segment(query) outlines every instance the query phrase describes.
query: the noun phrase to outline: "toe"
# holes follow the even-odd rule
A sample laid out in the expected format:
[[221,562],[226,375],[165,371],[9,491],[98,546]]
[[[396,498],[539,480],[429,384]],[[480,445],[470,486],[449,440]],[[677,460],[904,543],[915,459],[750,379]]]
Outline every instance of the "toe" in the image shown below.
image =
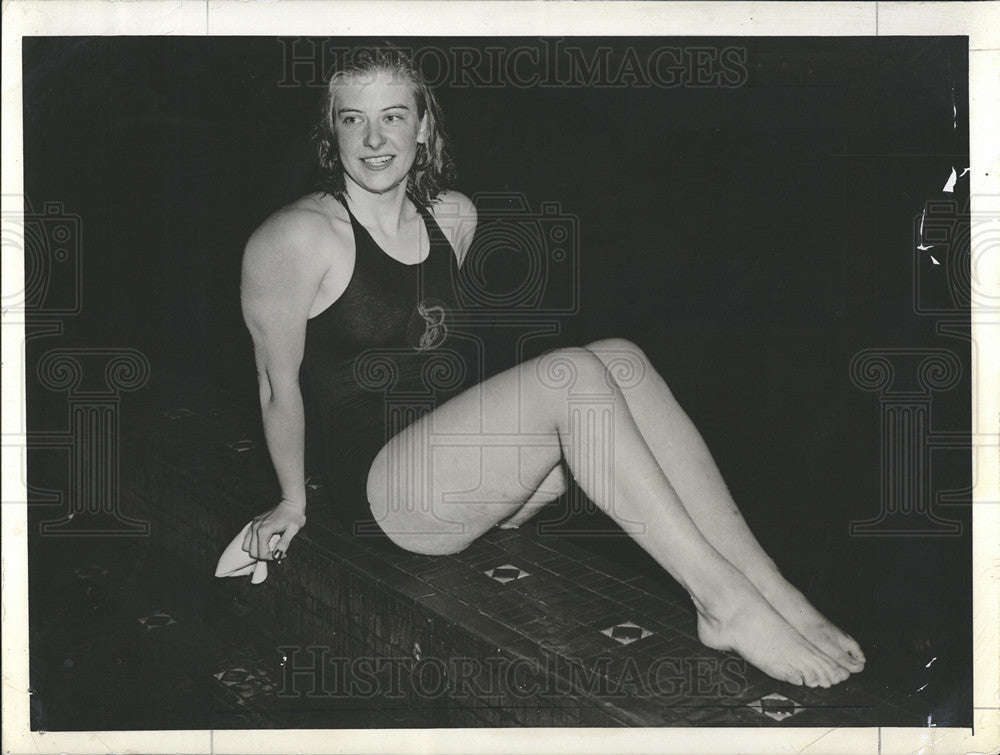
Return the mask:
[[813,683],[809,686],[816,687],[829,687],[829,680],[825,671],[821,668],[817,668],[812,675]]
[[837,669],[836,683],[840,683],[844,681],[850,677],[851,672],[847,669],[841,667]]
[[802,672],[793,668],[788,671],[785,675],[785,680],[789,683],[800,686],[807,684],[806,678]]
[[842,680],[841,675],[846,670],[826,655],[817,657],[816,661],[820,669],[821,678],[826,682],[823,686],[828,687],[838,683]]
[[821,677],[816,668],[809,664],[803,671],[803,676],[806,686],[813,687],[820,686],[821,682]]
[[847,672],[854,673],[860,672],[864,668],[864,664],[859,661],[847,652],[841,652],[836,655],[835,659],[838,665],[847,671]]
[[842,642],[840,644],[843,650],[856,661],[863,664],[866,661],[865,656],[860,646],[852,637],[845,635]]
[[823,668],[818,675],[821,687],[828,688],[834,684],[835,674],[834,669]]

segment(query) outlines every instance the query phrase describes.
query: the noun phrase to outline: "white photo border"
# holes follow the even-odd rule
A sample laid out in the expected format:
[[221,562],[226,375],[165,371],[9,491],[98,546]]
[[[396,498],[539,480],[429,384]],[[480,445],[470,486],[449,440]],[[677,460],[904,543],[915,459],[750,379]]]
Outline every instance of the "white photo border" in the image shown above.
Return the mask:
[[[3,5],[3,213],[20,214],[23,189],[21,58],[21,37],[43,35],[449,36],[454,35],[610,36],[863,36],[960,35],[969,37],[971,211],[1000,217],[1000,8],[997,2],[940,3],[644,2],[354,2],[291,0],[244,2],[236,0],[10,0]],[[25,437],[23,321],[5,312],[2,323],[3,509],[3,749],[5,753],[146,753],[505,752],[837,752],[991,752],[1000,747],[1000,574],[997,567],[1000,526],[1000,461],[996,442],[974,446],[973,572],[974,608],[974,728],[880,729],[527,729],[46,732],[29,730],[26,504],[25,452],[13,439]],[[972,310],[972,338],[986,347],[973,352],[973,431],[978,438],[996,438],[1000,413],[1000,314]],[[978,261],[973,301],[1000,295],[1000,252]],[[7,282],[24,280],[21,255],[4,254],[2,273]]]

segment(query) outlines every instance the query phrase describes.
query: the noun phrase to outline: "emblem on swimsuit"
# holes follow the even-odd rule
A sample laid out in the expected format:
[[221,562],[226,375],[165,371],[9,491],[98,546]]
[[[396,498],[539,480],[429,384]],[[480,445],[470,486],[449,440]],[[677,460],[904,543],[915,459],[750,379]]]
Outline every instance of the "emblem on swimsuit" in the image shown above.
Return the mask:
[[414,348],[420,351],[432,349],[440,346],[447,338],[446,309],[442,302],[430,298],[417,303],[414,316],[411,320],[411,326],[409,330],[413,337],[409,339]]

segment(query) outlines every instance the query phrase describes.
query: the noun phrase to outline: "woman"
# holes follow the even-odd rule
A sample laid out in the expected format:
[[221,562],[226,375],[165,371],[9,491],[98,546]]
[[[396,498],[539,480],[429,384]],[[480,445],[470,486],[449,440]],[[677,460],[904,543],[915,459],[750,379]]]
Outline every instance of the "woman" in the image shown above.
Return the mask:
[[[402,51],[380,48],[352,51],[329,81],[319,135],[326,191],[309,194],[269,217],[249,240],[244,257],[242,292],[244,315],[254,342],[265,434],[282,492],[282,501],[254,521],[243,547],[254,558],[281,559],[305,522],[304,443],[306,409],[323,424],[328,486],[337,493],[338,508],[362,501],[364,525],[406,550],[424,554],[456,553],[495,526],[517,526],[564,490],[566,468],[592,501],[616,521],[690,593],[697,610],[699,638],[709,647],[734,651],[771,676],[791,683],[828,687],[863,669],[865,657],[856,642],[826,620],[779,572],[749,531],[701,438],[639,347],[615,338],[577,348],[559,349],[483,379],[478,341],[455,325],[456,273],[471,243],[477,214],[470,200],[446,187],[451,166],[434,95]],[[594,426],[572,420],[570,398],[584,394],[610,394],[608,422]],[[629,357],[642,379],[625,381],[611,365]],[[266,545],[276,533],[280,537],[273,552]],[[417,396],[415,405],[396,399]]]

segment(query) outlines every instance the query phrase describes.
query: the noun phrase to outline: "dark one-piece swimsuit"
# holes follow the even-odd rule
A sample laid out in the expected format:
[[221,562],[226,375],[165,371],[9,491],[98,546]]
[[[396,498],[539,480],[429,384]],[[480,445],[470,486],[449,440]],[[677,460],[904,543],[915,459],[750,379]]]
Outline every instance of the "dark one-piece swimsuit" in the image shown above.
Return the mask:
[[433,408],[481,380],[482,354],[477,339],[454,322],[458,268],[455,252],[430,212],[417,204],[430,240],[429,255],[419,264],[404,264],[386,254],[348,209],[355,240],[355,265],[349,284],[338,300],[308,321],[300,377],[306,409],[307,436],[321,443],[320,465],[330,505],[356,536],[387,540],[379,523],[374,520],[366,492],[368,473],[373,459],[391,437]]

